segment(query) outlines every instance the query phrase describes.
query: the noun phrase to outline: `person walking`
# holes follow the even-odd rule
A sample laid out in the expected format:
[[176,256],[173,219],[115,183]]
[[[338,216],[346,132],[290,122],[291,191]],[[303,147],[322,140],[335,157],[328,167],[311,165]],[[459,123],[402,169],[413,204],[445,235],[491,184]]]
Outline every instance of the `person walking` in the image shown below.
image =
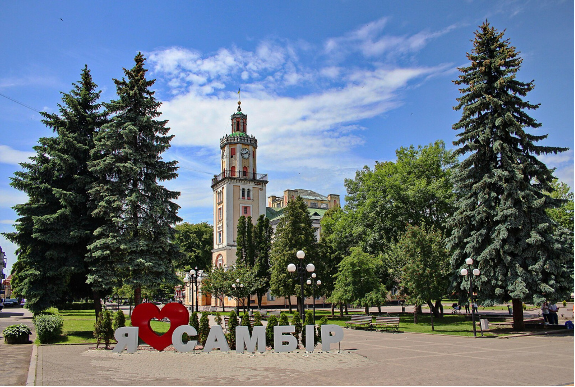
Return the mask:
[[549,324],[549,305],[546,300],[542,305],[541,307],[541,311],[544,319],[544,324]]
[[469,314],[470,313],[469,302],[466,302],[465,305],[465,313]]
[[549,305],[549,316],[550,324],[558,325],[558,317],[557,313],[559,308],[557,306],[555,303],[553,303]]

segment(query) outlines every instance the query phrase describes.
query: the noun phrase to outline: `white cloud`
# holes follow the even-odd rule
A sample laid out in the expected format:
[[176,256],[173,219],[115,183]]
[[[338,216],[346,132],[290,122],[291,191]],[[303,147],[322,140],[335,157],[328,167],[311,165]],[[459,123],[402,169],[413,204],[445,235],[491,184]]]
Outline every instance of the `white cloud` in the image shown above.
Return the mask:
[[[194,175],[193,181],[178,181],[177,188],[183,193],[178,202],[181,206],[212,207],[211,174],[219,173],[219,139],[230,132],[230,115],[234,113],[237,101],[237,87],[241,85],[242,109],[248,116],[248,133],[258,138],[258,173],[267,173],[271,179],[268,188],[275,192],[294,187],[316,189],[344,195],[343,181],[344,177],[352,177],[357,169],[373,162],[355,154],[354,150],[365,143],[359,121],[376,117],[402,104],[402,93],[415,82],[424,82],[427,76],[444,72],[446,67],[401,67],[366,61],[354,67],[335,66],[328,61],[314,69],[308,68],[300,62],[299,52],[308,55],[312,48],[305,42],[292,43],[287,41],[266,40],[259,43],[253,52],[235,48],[222,48],[208,55],[192,50],[176,47],[152,52],[148,55],[154,77],[168,85],[173,96],[162,104],[163,119],[168,119],[173,138],[171,154],[180,161],[180,176]],[[385,51],[416,51],[434,37],[446,32],[416,34],[410,37],[388,38],[380,36],[388,20],[384,18],[360,28],[340,38],[334,38],[325,43],[326,50],[345,51],[354,46],[369,57]],[[288,186],[278,187],[273,176]],[[290,91],[297,87],[297,94]]]
[[563,152],[556,154],[538,155],[538,159],[545,163],[549,168],[556,168],[554,175],[560,180],[568,184],[572,192],[574,188],[574,149],[570,149],[565,152]]
[[0,145],[0,163],[11,164],[16,165],[19,163],[28,161],[28,158],[34,156],[34,152],[21,151],[17,150],[5,145]]
[[25,203],[28,199],[28,196],[24,193],[15,189],[0,189],[0,208],[10,208],[17,204]]

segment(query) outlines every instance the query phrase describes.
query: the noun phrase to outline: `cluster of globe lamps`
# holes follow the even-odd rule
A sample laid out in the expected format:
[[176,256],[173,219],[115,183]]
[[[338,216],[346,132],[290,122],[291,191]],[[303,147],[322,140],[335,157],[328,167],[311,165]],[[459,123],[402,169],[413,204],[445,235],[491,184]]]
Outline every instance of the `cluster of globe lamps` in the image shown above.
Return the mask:
[[[288,272],[293,273],[297,272],[299,276],[300,280],[301,302],[300,309],[300,315],[303,322],[304,316],[304,281],[310,286],[316,277],[316,273],[314,273],[315,267],[312,263],[308,263],[308,264],[304,266],[303,261],[305,257],[305,251],[299,250],[296,254],[298,264],[296,265],[292,263],[288,264],[287,268]],[[314,284],[313,289],[313,307],[314,321],[315,319],[315,287],[321,285],[321,280],[318,279]],[[308,272],[313,274],[311,274],[312,279],[305,280],[306,275]]]

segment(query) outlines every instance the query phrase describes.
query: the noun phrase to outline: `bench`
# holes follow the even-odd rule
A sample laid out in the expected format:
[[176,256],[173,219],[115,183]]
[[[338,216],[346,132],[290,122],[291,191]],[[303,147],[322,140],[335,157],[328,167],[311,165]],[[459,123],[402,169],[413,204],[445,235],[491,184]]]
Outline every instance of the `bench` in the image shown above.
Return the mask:
[[377,331],[377,329],[384,330],[382,329],[388,330],[388,328],[392,328],[397,332],[399,328],[400,319],[399,317],[377,316],[375,318],[375,322],[370,323]]
[[354,315],[356,316],[351,316],[350,320],[345,322],[345,324],[346,328],[357,327],[363,327],[368,328],[370,327],[372,322],[372,318],[371,316],[361,315]]

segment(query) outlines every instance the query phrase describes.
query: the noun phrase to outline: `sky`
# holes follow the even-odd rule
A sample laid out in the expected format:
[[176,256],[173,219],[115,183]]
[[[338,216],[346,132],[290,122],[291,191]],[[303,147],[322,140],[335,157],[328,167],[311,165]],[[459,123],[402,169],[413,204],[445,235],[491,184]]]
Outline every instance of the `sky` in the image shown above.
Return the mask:
[[[28,199],[25,194],[10,187],[10,179],[31,154],[39,138],[54,135],[41,121],[39,111],[57,112],[62,92],[69,92],[87,64],[105,102],[116,99],[114,80],[123,78],[123,68],[133,68],[136,53],[144,53],[149,77],[157,80],[153,88],[174,138],[163,159],[179,161],[179,177],[165,185],[181,193],[179,216],[189,223],[213,222],[211,178],[220,172],[219,139],[230,131],[230,116],[237,109],[237,89],[241,89],[242,111],[248,115],[248,133],[258,138],[258,173],[268,174],[267,195],[281,195],[285,189],[308,188],[325,195],[332,193],[345,197],[344,180],[366,165],[372,168],[376,161],[394,160],[398,147],[425,145],[442,139],[450,150],[458,132],[451,129],[462,113],[453,109],[460,94],[454,82],[461,67],[467,65],[466,53],[471,51],[475,31],[486,20],[508,38],[524,60],[517,77],[521,82],[535,81],[535,88],[525,99],[542,105],[529,113],[543,126],[530,133],[550,135],[541,145],[570,147],[569,151],[556,155],[541,156],[558,178],[573,187],[574,81],[574,10],[572,1],[421,1],[351,0],[274,2],[270,1],[65,1],[52,2],[34,1],[0,3],[0,232],[11,232],[17,217],[11,207]],[[0,245],[8,257],[8,273],[16,259],[15,246],[0,235]]]

